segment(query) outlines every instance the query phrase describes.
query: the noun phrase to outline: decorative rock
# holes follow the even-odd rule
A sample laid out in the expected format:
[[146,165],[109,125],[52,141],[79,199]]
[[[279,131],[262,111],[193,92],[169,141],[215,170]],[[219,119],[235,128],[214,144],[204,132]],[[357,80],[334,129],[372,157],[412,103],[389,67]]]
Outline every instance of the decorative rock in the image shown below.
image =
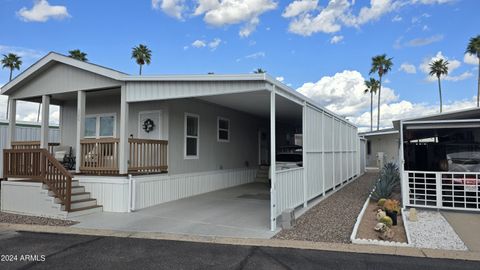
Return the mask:
[[409,221],[416,221],[418,220],[417,213],[416,209],[414,208],[410,208],[409,215],[408,217]]
[[388,227],[387,228],[386,224],[382,223],[377,223],[375,227],[374,226],[374,230],[380,232],[384,232]]
[[378,209],[377,212],[376,216],[377,220],[378,221],[382,220],[386,215],[386,212],[380,209]]
[[388,241],[392,240],[395,234],[394,231],[387,227],[387,229],[381,234],[379,236],[380,239]]

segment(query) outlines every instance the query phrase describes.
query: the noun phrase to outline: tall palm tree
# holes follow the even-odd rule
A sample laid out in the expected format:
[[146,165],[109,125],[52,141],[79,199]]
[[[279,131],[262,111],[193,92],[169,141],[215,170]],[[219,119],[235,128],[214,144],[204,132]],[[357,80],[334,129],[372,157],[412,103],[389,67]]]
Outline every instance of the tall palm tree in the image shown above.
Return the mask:
[[440,114],[442,111],[442,102],[441,81],[441,76],[444,75],[448,75],[448,61],[443,59],[439,59],[434,61],[429,64],[430,70],[429,75],[432,76],[436,76],[438,80],[439,95],[440,103]]
[[69,53],[69,57],[73,58],[74,59],[86,62],[88,61],[87,57],[87,53],[85,53],[78,49],[74,49],[76,50],[70,50]]
[[373,96],[377,91],[379,87],[379,81],[374,78],[370,78],[367,82],[367,79],[364,83],[366,88],[364,91],[365,95],[366,94],[370,93],[371,99],[370,109],[371,127],[371,132],[373,129]]
[[[13,53],[6,54],[8,55],[3,54],[3,57],[1,61],[2,67],[3,68],[8,68],[10,71],[9,77],[9,81],[13,80],[12,79],[13,71],[15,69],[19,70],[22,64],[22,62],[21,57]],[[9,95],[7,98],[6,119],[8,119],[9,107]]]
[[132,54],[131,58],[135,59],[136,63],[138,64],[140,68],[139,71],[139,75],[142,75],[142,66],[146,64],[150,64],[151,60],[151,51],[146,45],[140,44],[139,45],[133,48],[132,49]]
[[264,70],[261,68],[258,68],[252,72],[256,74],[261,74],[266,73],[266,70]]
[[8,55],[3,54],[3,59],[1,60],[2,68],[8,68],[10,71],[9,81],[13,80],[12,79],[13,71],[15,69],[19,70],[22,64],[22,62],[21,57],[13,53],[6,54]]
[[372,62],[371,69],[369,74],[371,75],[372,74],[377,73],[379,77],[378,98],[378,104],[377,108],[378,112],[377,117],[377,130],[379,130],[380,120],[380,103],[381,97],[382,81],[382,77],[388,73],[391,69],[393,65],[392,58],[387,58],[386,54],[381,54],[383,55],[379,55],[372,57]]
[[478,36],[471,38],[467,47],[466,52],[472,55],[476,55],[479,61],[478,73],[478,77],[477,84],[478,84],[477,89],[477,107],[480,107],[480,35],[476,35]]

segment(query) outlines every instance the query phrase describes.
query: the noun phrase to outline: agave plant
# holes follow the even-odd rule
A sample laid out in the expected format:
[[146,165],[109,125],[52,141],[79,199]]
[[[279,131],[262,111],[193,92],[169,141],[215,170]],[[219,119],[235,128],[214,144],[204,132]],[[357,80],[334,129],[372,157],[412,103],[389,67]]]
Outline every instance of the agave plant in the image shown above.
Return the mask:
[[391,194],[393,189],[399,184],[400,180],[400,176],[398,167],[393,163],[385,164],[380,173],[380,178],[375,184],[375,190],[372,192],[371,197],[373,200],[377,201],[383,198],[389,198]]

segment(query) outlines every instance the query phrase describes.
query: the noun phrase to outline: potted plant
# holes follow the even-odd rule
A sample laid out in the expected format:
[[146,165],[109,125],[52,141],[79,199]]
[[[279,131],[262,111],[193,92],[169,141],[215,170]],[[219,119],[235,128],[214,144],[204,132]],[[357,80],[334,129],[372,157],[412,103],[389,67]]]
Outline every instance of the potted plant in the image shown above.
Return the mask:
[[389,199],[384,202],[383,207],[386,213],[386,215],[392,219],[392,225],[395,226],[397,225],[397,217],[400,212],[400,202],[397,200],[396,200]]

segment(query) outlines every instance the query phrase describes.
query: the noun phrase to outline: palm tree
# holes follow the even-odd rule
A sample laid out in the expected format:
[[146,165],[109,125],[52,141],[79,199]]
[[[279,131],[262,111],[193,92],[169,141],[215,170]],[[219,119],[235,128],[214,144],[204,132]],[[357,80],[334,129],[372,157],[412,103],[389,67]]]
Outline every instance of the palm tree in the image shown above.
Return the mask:
[[478,73],[478,77],[477,84],[478,84],[477,89],[477,107],[480,107],[480,35],[476,35],[478,36],[471,38],[467,47],[466,52],[472,55],[476,55],[479,61]]
[[12,80],[13,70],[15,69],[19,70],[22,64],[22,62],[21,57],[16,55],[16,54],[11,53],[7,54],[8,55],[3,54],[3,59],[1,60],[2,66],[2,68],[6,68],[10,69],[10,73],[9,80],[10,82]]
[[252,72],[256,74],[261,74],[266,73],[266,70],[264,70],[261,68],[258,68]]
[[69,53],[69,57],[73,58],[74,59],[86,62],[88,61],[87,57],[87,53],[85,53],[78,49],[74,49],[76,50],[70,50]]
[[371,132],[373,129],[373,96],[377,91],[379,87],[379,81],[374,78],[370,78],[367,82],[367,79],[364,83],[366,88],[364,91],[365,94],[370,93],[371,99],[370,113],[371,123]]
[[371,75],[372,74],[377,73],[379,77],[378,98],[378,104],[377,108],[378,112],[377,117],[377,130],[379,130],[380,120],[380,103],[381,97],[382,81],[382,77],[390,71],[393,65],[392,58],[387,58],[386,54],[381,54],[383,55],[379,55],[372,57],[372,64],[371,69],[369,74]]
[[150,64],[151,60],[151,51],[146,45],[140,44],[136,47],[132,48],[132,54],[131,58],[135,59],[136,63],[140,66],[139,73],[139,75],[142,75],[142,66],[146,64]]
[[448,75],[448,64],[449,64],[447,60],[439,59],[434,61],[429,64],[430,70],[429,75],[432,76],[436,76],[438,80],[439,93],[440,103],[440,114],[442,111],[442,98],[441,85],[441,81],[440,77],[443,75]]
[[[3,54],[3,59],[1,60],[2,68],[6,68],[10,69],[9,80],[10,81],[12,80],[13,70],[15,69],[19,70],[22,64],[22,62],[21,57],[13,53],[6,54],[8,55]],[[7,98],[6,119],[8,119],[9,107],[9,95]]]

